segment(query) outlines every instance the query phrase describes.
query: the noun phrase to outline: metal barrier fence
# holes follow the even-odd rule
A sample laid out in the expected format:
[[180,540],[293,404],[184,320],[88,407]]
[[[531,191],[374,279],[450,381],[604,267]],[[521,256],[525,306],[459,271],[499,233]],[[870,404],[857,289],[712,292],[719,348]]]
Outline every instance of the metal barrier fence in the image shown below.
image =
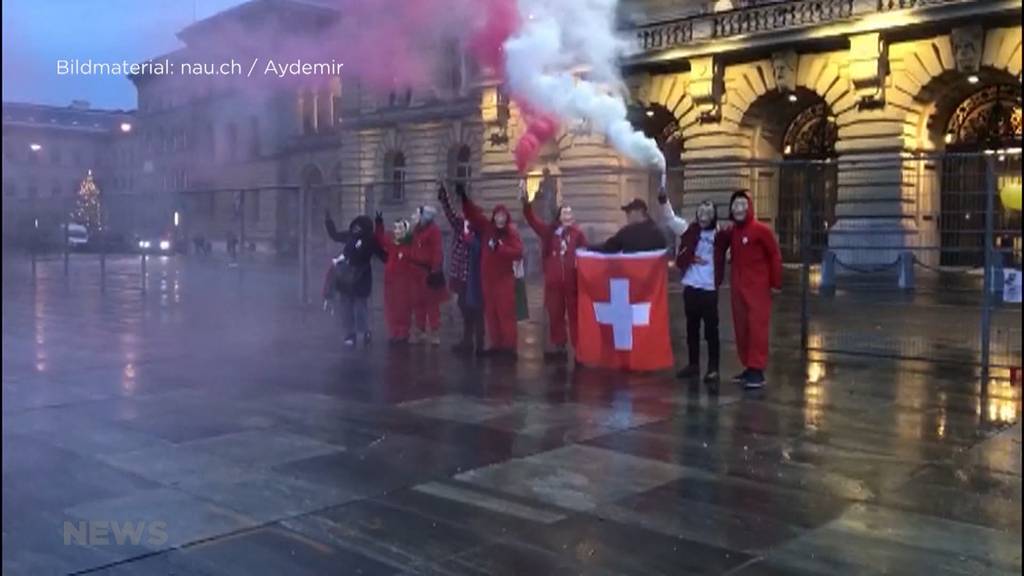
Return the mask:
[[[678,213],[690,220],[696,205],[705,198],[717,201],[720,218],[726,219],[729,192],[740,187],[751,191],[757,216],[775,230],[786,267],[786,285],[780,306],[797,314],[776,324],[776,341],[783,345],[795,322],[799,325],[799,344],[804,350],[936,360],[1000,369],[1021,366],[1021,308],[1001,297],[1019,285],[1021,261],[1021,213],[1006,205],[999,191],[1020,183],[1020,151],[1001,151],[989,153],[899,156],[895,155],[776,161],[688,161],[668,174],[669,195]],[[353,217],[381,211],[387,221],[409,216],[418,205],[437,203],[435,178],[406,178],[404,172],[386,180],[326,184],[316,178],[300,185],[180,191],[156,219],[177,251],[199,258],[223,258],[240,267],[268,257],[295,265],[297,293],[303,303],[315,298],[326,261],[337,252],[321,224],[327,211],[343,229]],[[527,184],[536,207],[550,218],[560,201],[572,203],[577,220],[591,240],[601,240],[622,224],[618,207],[633,197],[645,198],[655,213],[660,176],[639,169],[566,169],[559,173],[531,175]],[[511,172],[458,179],[484,207],[505,202],[520,221],[517,194],[519,175]],[[539,273],[539,246],[535,235],[523,229],[528,271]],[[140,255],[141,286],[144,290],[146,257]],[[446,245],[452,231],[439,214]],[[67,271],[70,255],[65,241],[61,254]],[[99,250],[101,272],[108,247]]]

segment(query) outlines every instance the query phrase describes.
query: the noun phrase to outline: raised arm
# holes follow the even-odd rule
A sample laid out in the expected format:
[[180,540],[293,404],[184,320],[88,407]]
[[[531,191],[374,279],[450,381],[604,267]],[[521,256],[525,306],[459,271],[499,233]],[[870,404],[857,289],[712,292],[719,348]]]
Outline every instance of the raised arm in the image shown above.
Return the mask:
[[[461,233],[464,226],[462,217],[457,214],[452,205],[449,195],[443,182],[439,180],[437,194],[438,200],[450,225],[455,232]],[[457,191],[463,184],[457,182],[456,187]]]
[[488,229],[490,222],[480,209],[464,192],[461,196],[464,217],[469,221],[470,225],[480,232]]
[[530,202],[524,198],[523,198],[522,202],[524,217],[528,224],[533,230],[542,240],[548,237],[551,233],[551,226],[538,218],[535,213]]
[[663,226],[667,227],[677,237],[681,236],[685,231],[687,227],[687,223],[685,219],[676,215],[669,199],[665,194],[658,195],[658,201],[660,206],[661,216],[660,220]]
[[394,239],[386,233],[382,216],[379,211],[375,220],[374,237],[378,251],[378,256],[382,261],[386,262],[392,251],[394,244]]
[[325,213],[325,228],[329,237],[336,242],[340,243],[344,243],[348,241],[350,234],[348,231],[342,232],[338,231],[334,222],[329,213]]

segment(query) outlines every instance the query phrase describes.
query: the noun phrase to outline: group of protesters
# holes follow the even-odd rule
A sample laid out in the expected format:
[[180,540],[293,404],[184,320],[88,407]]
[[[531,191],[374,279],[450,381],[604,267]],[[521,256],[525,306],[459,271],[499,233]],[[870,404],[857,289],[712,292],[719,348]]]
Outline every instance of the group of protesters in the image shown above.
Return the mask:
[[[469,196],[461,182],[453,188],[459,211],[442,180],[438,179],[437,200],[453,232],[447,268],[437,208],[420,205],[409,219],[397,219],[387,231],[380,211],[373,220],[366,216],[355,217],[347,231],[338,231],[329,213],[324,221],[329,237],[345,246],[329,268],[324,299],[337,295],[348,347],[371,341],[367,305],[372,290],[371,263],[375,258],[385,262],[384,282],[385,316],[391,344],[440,344],[440,306],[455,294],[463,326],[461,339],[453,348],[460,353],[515,359],[518,339],[517,283],[522,277],[524,245],[508,207],[498,204],[488,216]],[[738,355],[744,370],[733,379],[750,390],[764,387],[773,292],[781,289],[781,255],[772,230],[756,220],[750,195],[741,189],[731,195],[728,222],[719,223],[716,205],[709,201],[701,202],[691,223],[675,213],[664,190],[659,193],[657,218],[651,218],[647,203],[637,198],[622,207],[628,223],[602,244],[589,244],[569,205],[559,205],[549,214],[537,214],[523,182],[519,191],[524,220],[539,238],[544,278],[544,298],[550,345],[546,358],[568,358],[568,345],[575,347],[578,339],[576,254],[579,249],[613,254],[667,249],[666,229],[679,239],[675,260],[682,279],[689,363],[676,375],[691,381],[701,377],[700,328],[707,344],[707,362],[702,381],[715,390],[720,380],[718,292],[723,282],[727,257],[731,259],[731,302]]]

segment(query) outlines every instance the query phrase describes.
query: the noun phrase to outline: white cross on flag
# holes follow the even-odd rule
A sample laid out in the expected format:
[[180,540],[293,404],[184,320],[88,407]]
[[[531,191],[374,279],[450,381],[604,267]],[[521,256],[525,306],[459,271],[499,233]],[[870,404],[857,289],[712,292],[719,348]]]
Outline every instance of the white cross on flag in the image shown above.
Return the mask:
[[660,370],[673,367],[673,360],[669,332],[669,310],[667,300],[667,264],[664,251],[623,254],[602,254],[585,251],[577,251],[579,340],[577,348],[577,360],[585,365],[642,371]]

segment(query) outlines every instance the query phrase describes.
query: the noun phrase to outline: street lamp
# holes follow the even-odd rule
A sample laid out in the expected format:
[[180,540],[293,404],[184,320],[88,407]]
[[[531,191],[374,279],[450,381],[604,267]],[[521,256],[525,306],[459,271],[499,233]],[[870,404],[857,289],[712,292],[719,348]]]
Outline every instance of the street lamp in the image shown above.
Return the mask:
[[973,85],[973,84],[977,84],[980,80],[979,76],[974,74],[973,74],[967,77],[968,84],[969,83]]
[[127,133],[131,132],[132,128],[133,128],[131,123],[127,122],[122,122],[120,125],[120,129],[122,133]]
[[38,152],[42,149],[42,145],[41,145],[37,143],[31,143],[29,146],[30,150],[34,152]]
[[791,103],[795,103],[799,100],[798,99],[797,95],[794,93],[790,93],[788,96],[788,101]]

